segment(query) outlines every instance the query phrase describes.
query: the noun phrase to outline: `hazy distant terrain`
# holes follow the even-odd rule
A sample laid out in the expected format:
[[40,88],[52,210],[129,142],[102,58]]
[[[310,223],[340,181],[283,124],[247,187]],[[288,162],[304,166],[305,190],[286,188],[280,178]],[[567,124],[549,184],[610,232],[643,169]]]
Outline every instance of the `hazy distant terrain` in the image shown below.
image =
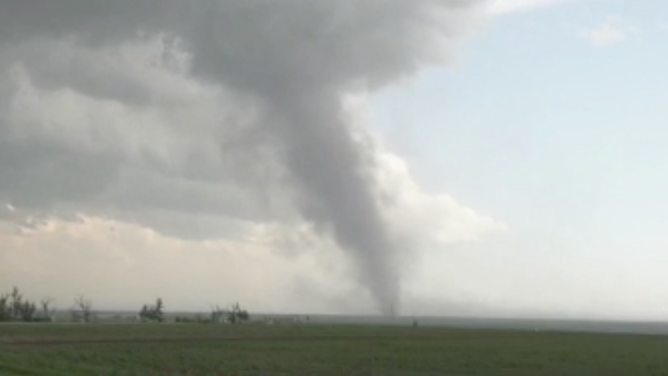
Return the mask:
[[[263,321],[272,320],[318,324],[330,324],[402,326],[410,326],[414,319],[422,326],[437,327],[456,329],[488,329],[521,330],[600,333],[668,335],[668,322],[613,321],[577,320],[558,319],[492,318],[418,316],[416,318],[410,316],[392,317],[373,315],[341,315],[309,314],[288,314],[254,313],[251,321]],[[96,313],[97,319],[103,323],[125,321],[130,321],[137,316],[136,312],[126,311],[101,311]],[[172,321],[177,317],[197,317],[208,318],[210,312],[166,312],[165,316],[168,321]],[[60,322],[70,321],[69,312],[62,312],[56,316]]]

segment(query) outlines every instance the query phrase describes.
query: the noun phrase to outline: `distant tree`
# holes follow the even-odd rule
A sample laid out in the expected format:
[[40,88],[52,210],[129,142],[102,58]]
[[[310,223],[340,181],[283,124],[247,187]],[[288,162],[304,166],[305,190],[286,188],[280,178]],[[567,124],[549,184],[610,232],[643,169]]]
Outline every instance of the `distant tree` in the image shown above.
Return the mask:
[[248,312],[240,307],[239,303],[235,303],[228,310],[222,309],[218,306],[212,307],[211,314],[211,322],[216,323],[224,323],[237,324],[246,321],[250,321],[250,316]]
[[35,304],[23,298],[23,296],[19,291],[19,289],[15,286],[10,293],[1,295],[0,298],[0,321],[8,322],[9,321],[35,321],[35,315],[37,308]]
[[23,304],[23,298],[16,286],[14,286],[12,292],[10,293],[11,303],[11,319],[16,320],[20,318]]
[[87,299],[82,295],[78,296],[80,297],[75,298],[73,307],[71,313],[73,321],[77,321],[90,322],[92,318],[92,313],[93,305],[92,301]]
[[55,301],[53,299],[49,297],[45,297],[40,301],[41,311],[41,318],[45,321],[50,321],[52,318],[53,312],[51,308],[51,304]]
[[163,308],[164,308],[163,302],[161,298],[158,298],[156,302],[155,309],[155,314],[158,321],[161,322],[164,320]]
[[149,309],[147,305],[143,305],[140,311],[139,315],[140,319],[143,319],[149,315],[148,310],[149,312]]
[[240,310],[238,314],[238,321],[242,322],[243,321],[248,321],[250,320],[250,316],[247,310]]
[[158,298],[155,305],[144,305],[140,311],[139,315],[141,320],[143,321],[164,322],[164,315],[163,311],[164,305],[162,299]]
[[4,322],[11,321],[12,319],[12,312],[10,302],[10,296],[6,294],[0,296],[0,322]]
[[19,306],[17,319],[26,322],[30,322],[35,321],[35,314],[37,311],[37,306],[31,302],[26,300],[22,302]]
[[228,322],[235,324],[250,320],[250,316],[247,310],[242,309],[238,303],[234,303],[228,313]]

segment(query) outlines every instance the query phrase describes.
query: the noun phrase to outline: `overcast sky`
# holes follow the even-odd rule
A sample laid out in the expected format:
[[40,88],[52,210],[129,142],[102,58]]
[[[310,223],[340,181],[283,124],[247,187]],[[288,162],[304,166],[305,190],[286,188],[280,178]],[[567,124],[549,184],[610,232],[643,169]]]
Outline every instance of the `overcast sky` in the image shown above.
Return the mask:
[[668,5],[661,1],[573,0],[500,0],[495,2],[444,0],[362,0],[350,6],[337,2],[211,0],[196,2],[142,0],[95,5],[77,0],[28,3],[16,0],[0,4],[0,289],[18,285],[33,299],[50,296],[66,309],[75,295],[86,294],[101,308],[134,309],[160,295],[170,309],[205,309],[238,301],[253,311],[332,313],[379,313],[395,302],[405,314],[653,319],[668,318],[668,243],[664,229],[668,222],[668,176],[661,172],[668,159],[666,138],[668,67]]

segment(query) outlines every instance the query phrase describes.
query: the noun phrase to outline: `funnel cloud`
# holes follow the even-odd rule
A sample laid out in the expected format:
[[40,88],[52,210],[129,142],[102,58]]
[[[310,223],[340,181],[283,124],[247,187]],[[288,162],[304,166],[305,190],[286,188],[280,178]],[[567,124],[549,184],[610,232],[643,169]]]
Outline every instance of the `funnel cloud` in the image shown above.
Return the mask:
[[[483,14],[480,2],[465,0],[318,0],[204,0],[200,1],[146,0],[95,2],[78,0],[50,1],[16,1],[0,3],[0,49],[18,41],[71,37],[76,43],[98,46],[133,38],[142,33],[163,33],[179,39],[191,58],[189,67],[193,76],[202,82],[213,82],[238,96],[257,113],[246,130],[260,134],[278,159],[299,212],[315,228],[332,238],[346,254],[355,267],[356,278],[368,291],[380,311],[387,313],[400,303],[402,274],[400,260],[409,252],[388,226],[374,176],[374,144],[365,140],[345,115],[343,99],[348,94],[373,92],[406,77],[427,65],[448,62],[459,39],[478,27]],[[124,96],[117,91],[107,95]]]

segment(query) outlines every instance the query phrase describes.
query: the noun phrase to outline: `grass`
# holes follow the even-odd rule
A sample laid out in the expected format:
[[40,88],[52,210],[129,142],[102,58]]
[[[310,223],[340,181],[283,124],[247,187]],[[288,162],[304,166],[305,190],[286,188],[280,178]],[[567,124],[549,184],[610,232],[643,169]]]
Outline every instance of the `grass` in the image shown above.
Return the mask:
[[451,330],[438,328],[383,327],[379,326],[279,326],[245,325],[239,326],[182,324],[147,325],[129,324],[107,325],[37,324],[33,325],[0,325],[0,375],[69,376],[121,376],[234,375],[365,376],[369,375],[512,376],[668,375],[668,337],[627,335],[573,334],[544,332]]

